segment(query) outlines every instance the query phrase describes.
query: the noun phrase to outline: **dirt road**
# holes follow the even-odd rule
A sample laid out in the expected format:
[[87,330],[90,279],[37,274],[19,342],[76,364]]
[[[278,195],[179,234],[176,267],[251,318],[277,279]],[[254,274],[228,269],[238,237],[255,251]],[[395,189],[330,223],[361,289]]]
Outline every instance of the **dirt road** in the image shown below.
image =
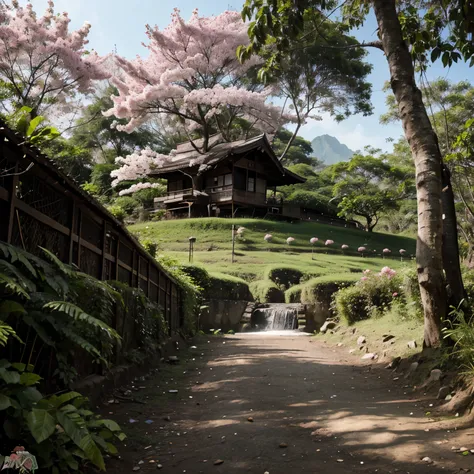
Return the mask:
[[[147,380],[137,382],[134,395],[147,404],[122,403],[107,407],[105,413],[122,424],[129,437],[121,451],[122,460],[110,462],[108,471],[114,473],[159,471],[163,473],[270,474],[307,473],[442,473],[467,472],[474,467],[474,456],[461,456],[450,449],[460,443],[472,443],[468,448],[474,448],[474,429],[461,429],[462,419],[440,422],[426,415],[433,400],[415,398],[403,379],[394,381],[394,374],[380,366],[370,366],[349,354],[347,348],[329,347],[318,339],[293,333],[284,336],[261,333],[220,337],[201,337],[195,342],[196,348],[181,352],[179,365],[165,367]],[[432,463],[421,460],[428,456]]]

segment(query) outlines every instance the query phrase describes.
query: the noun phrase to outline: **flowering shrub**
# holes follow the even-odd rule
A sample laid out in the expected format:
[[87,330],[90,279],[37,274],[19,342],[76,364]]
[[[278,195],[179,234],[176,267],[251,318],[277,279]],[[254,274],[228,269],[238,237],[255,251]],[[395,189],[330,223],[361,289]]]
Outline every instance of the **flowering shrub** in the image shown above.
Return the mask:
[[334,245],[334,241],[329,239],[325,241],[325,245],[328,246],[332,245],[333,243]]
[[344,244],[341,246],[342,251],[343,250],[346,250],[350,247],[348,245]]
[[338,314],[350,324],[371,317],[378,313],[384,312],[390,308],[394,299],[398,297],[401,285],[401,280],[396,271],[387,266],[382,268],[380,272],[376,273],[369,270],[365,270],[360,280],[355,286],[341,290],[335,295],[335,304]]
[[289,245],[296,240],[294,239],[296,238],[290,237],[288,237],[286,240],[287,244]]
[[313,245],[317,243],[318,242],[318,238],[314,237],[313,236],[310,240],[310,243]]
[[361,247],[358,248],[358,252],[363,253],[366,251],[366,247],[361,246]]
[[271,234],[267,234],[264,236],[264,240],[267,242],[271,242],[271,241],[273,237]]
[[244,234],[244,231],[247,230],[243,227],[241,226],[236,230],[236,234],[240,237]]
[[391,250],[387,248],[385,248],[382,250],[383,254],[390,254],[391,252]]

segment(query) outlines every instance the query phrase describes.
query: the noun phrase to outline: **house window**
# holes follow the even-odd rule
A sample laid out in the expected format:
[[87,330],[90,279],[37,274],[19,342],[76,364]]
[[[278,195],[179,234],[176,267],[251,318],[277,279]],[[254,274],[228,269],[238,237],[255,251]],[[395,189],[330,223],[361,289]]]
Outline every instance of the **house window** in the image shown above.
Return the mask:
[[251,192],[255,192],[256,174],[255,172],[251,171],[248,172],[247,185],[247,191]]
[[224,175],[224,184],[225,186],[232,185],[232,174],[228,174]]

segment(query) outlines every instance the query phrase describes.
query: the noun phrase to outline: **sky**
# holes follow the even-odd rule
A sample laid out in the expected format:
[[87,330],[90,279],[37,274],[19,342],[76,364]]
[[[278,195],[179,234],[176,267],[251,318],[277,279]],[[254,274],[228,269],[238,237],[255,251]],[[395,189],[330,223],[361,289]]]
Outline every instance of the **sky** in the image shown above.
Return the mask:
[[[71,28],[78,28],[87,20],[93,25],[89,36],[90,46],[100,54],[106,54],[116,50],[118,54],[130,58],[140,55],[146,55],[147,51],[141,43],[146,42],[145,29],[146,24],[163,28],[169,24],[172,11],[176,6],[184,18],[189,18],[193,10],[198,7],[200,15],[218,14],[227,9],[240,10],[242,0],[217,1],[212,0],[55,0],[56,11],[67,11],[71,19]],[[369,80],[372,84],[372,101],[374,108],[374,115],[367,117],[355,115],[337,124],[329,115],[323,115],[321,121],[309,121],[300,131],[300,135],[309,140],[319,135],[328,134],[336,137],[354,151],[361,150],[368,145],[388,151],[393,147],[387,139],[397,139],[404,133],[400,123],[385,125],[379,124],[379,118],[386,110],[385,103],[386,93],[382,91],[384,84],[389,78],[388,65],[382,52],[368,47],[367,61],[374,66]],[[458,64],[449,69],[444,69],[440,62],[430,67],[428,74],[430,81],[442,76],[452,81],[471,80],[474,84],[474,70],[463,64]],[[354,33],[359,40],[371,41],[376,39],[376,22],[374,17],[370,15],[363,28]],[[42,13],[46,6],[48,0],[31,0],[37,13]]]

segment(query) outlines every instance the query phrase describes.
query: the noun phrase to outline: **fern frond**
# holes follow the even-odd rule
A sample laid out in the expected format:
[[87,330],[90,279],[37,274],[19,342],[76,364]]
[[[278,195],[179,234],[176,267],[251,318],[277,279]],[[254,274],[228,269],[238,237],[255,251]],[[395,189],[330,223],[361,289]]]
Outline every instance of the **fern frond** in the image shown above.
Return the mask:
[[16,334],[16,333],[13,328],[9,325],[5,323],[0,321],[0,346],[5,346],[9,338],[9,337],[13,337],[16,339],[21,343],[23,343],[23,342]]
[[20,296],[26,299],[30,299],[28,294],[23,287],[12,278],[0,272],[0,286],[4,287],[8,290],[15,295]]
[[0,270],[2,270],[9,276],[15,277],[20,285],[28,291],[31,292],[36,291],[36,285],[19,270],[16,266],[5,260],[0,260]]
[[32,256],[32,255],[27,252],[5,243],[0,243],[0,248],[4,254],[6,258],[9,258],[11,263],[18,261],[28,270],[31,275],[35,278],[37,277],[37,273],[30,261]]
[[57,269],[61,271],[60,272],[69,277],[73,276],[74,272],[74,271],[62,262],[51,252],[45,248],[44,248],[40,246],[40,248],[44,253],[50,262],[52,262]]
[[66,326],[58,326],[57,329],[61,333],[68,339],[75,344],[90,354],[95,356],[101,360],[101,361],[105,362],[99,350],[92,344],[81,336],[76,332]]
[[80,321],[90,326],[101,329],[109,334],[111,338],[119,340],[121,338],[116,331],[112,328],[102,321],[86,313],[80,308],[72,303],[61,301],[52,301],[44,305],[43,309],[58,313],[63,313],[71,317],[76,321]]

